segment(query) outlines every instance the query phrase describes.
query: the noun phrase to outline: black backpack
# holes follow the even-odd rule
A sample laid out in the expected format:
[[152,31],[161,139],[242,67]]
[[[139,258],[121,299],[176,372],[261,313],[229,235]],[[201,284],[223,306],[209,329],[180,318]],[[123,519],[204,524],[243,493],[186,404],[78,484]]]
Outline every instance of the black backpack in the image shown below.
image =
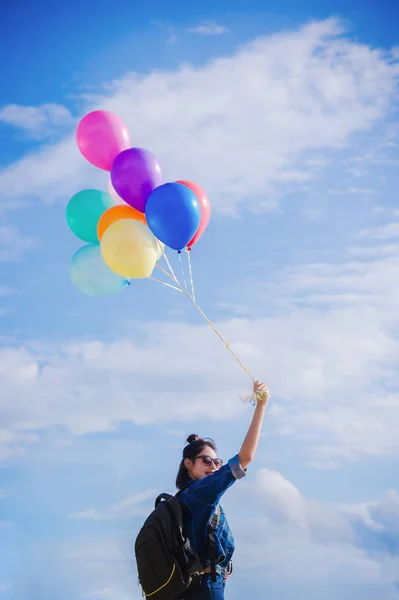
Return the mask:
[[[183,533],[183,521],[182,506],[178,497],[182,490],[174,496],[165,493],[158,496],[155,501],[155,509],[146,520],[135,541],[135,553],[137,565],[139,582],[142,588],[143,597],[153,600],[177,600],[183,598],[184,593],[190,585],[198,581],[198,576],[204,571],[198,556],[191,546],[190,541]],[[213,579],[215,576],[215,539],[214,534],[219,523],[220,511],[219,506],[211,520],[209,531],[209,548]]]

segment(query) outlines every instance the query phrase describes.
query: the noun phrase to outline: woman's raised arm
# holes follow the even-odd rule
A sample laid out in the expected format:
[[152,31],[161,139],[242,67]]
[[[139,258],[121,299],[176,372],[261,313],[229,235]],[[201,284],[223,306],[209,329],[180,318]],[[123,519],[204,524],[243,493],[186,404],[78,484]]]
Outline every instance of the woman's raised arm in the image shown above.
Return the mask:
[[258,444],[266,406],[268,401],[269,393],[266,385],[256,380],[253,387],[255,398],[257,402],[252,421],[239,453],[239,459],[241,467],[245,469],[250,462],[254,459]]

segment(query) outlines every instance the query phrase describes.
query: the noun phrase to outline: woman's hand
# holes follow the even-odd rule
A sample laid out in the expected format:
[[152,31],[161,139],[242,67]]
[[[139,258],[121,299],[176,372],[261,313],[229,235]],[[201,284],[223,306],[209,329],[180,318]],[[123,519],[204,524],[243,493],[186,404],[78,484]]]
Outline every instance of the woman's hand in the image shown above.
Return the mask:
[[226,581],[231,574],[233,570],[233,568],[232,561],[230,561],[225,570],[224,575],[224,580]]
[[266,385],[258,380],[254,382],[253,387],[253,391],[254,399],[256,402],[263,403],[266,405],[268,401],[270,393]]

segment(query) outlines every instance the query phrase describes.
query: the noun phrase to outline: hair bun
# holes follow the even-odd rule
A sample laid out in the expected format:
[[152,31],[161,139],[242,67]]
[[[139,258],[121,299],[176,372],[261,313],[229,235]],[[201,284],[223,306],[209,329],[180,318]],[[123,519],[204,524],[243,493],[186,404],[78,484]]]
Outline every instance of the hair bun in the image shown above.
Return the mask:
[[191,434],[187,439],[186,441],[189,445],[190,444],[201,439],[200,436],[199,436],[195,434]]

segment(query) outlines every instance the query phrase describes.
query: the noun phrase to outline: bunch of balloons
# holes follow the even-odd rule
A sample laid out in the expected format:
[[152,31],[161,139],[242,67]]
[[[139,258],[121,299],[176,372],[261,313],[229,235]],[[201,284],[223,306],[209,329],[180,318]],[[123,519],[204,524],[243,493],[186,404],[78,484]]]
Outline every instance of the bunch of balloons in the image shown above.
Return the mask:
[[69,227],[77,237],[89,244],[76,251],[70,265],[70,276],[73,283],[84,293],[95,296],[114,294],[129,285],[130,279],[150,277],[166,246],[179,252],[185,248],[189,251],[202,235],[208,225],[210,217],[210,205],[208,197],[199,185],[189,181],[163,182],[161,168],[157,159],[153,153],[143,148],[131,147],[130,135],[126,126],[118,116],[108,111],[96,110],[84,116],[77,127],[76,139],[79,150],[88,161],[97,167],[109,172],[108,193],[94,189],[81,190],[71,198],[66,209],[66,218]]

